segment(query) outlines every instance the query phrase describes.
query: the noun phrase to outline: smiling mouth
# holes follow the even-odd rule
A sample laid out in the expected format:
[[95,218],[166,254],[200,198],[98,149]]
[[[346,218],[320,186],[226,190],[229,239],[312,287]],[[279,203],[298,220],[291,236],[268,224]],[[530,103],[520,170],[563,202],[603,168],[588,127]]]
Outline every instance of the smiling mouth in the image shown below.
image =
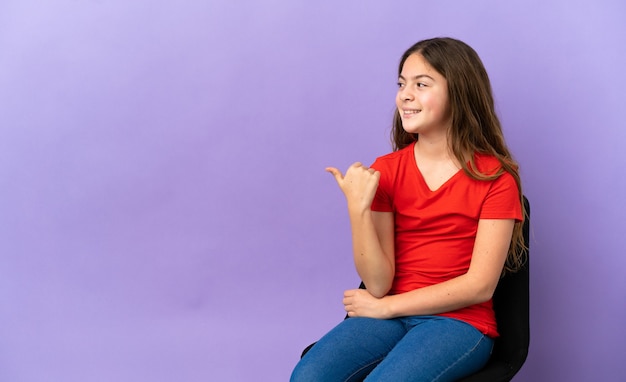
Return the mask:
[[413,109],[409,110],[405,109],[403,110],[402,111],[402,115],[405,116],[409,116],[417,114],[422,111],[418,109]]

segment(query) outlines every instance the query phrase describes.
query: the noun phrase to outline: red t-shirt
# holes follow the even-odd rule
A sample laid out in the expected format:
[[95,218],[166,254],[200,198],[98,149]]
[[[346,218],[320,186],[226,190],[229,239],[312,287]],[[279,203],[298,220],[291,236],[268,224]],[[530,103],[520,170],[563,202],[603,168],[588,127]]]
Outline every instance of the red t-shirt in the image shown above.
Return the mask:
[[[414,143],[405,148],[377,159],[371,167],[379,171],[381,175],[378,189],[371,207],[373,211],[393,212],[395,223],[395,251],[396,271],[390,294],[398,294],[445,281],[466,273],[469,267],[479,219],[523,219],[518,189],[514,178],[506,171],[494,181],[482,181],[471,178],[461,169],[436,191],[430,190],[418,168],[414,154]],[[440,315],[465,321],[490,337],[498,336],[492,301],[484,302]],[[490,156],[475,154],[475,162],[478,170],[486,174],[494,174],[500,167],[498,160]]]

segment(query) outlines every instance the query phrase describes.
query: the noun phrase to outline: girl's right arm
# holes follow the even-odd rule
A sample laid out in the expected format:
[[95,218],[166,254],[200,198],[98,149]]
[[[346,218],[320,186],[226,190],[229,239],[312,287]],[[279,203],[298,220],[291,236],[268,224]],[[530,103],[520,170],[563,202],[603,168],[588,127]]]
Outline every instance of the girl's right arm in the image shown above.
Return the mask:
[[353,253],[355,265],[358,273],[371,295],[378,298],[385,296],[390,290],[395,272],[394,249],[394,223],[393,212],[376,212],[371,210],[371,204],[377,189],[380,173],[357,162],[348,168],[344,177],[338,169],[330,167],[326,170],[333,175],[345,196],[347,201],[352,233]]

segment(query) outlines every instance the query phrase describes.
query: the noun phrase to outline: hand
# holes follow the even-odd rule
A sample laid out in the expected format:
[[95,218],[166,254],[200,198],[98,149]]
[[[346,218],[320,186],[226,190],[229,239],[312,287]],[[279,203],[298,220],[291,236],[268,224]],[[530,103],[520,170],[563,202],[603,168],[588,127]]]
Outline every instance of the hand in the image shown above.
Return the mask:
[[349,208],[355,207],[361,211],[370,208],[377,189],[380,177],[380,173],[373,169],[367,167],[358,162],[356,162],[347,169],[345,176],[337,169],[331,166],[325,169],[333,175],[338,184],[345,196],[347,200]]
[[352,289],[344,292],[343,305],[349,317],[365,317],[383,319],[389,318],[387,312],[385,305],[384,297],[382,298],[377,298],[373,296],[365,289]]

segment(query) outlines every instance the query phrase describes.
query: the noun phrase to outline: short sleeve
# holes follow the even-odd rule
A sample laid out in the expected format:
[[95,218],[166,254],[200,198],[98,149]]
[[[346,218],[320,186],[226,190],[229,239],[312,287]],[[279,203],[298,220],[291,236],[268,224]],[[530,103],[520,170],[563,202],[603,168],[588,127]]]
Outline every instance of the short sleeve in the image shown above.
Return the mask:
[[393,212],[393,207],[391,191],[392,182],[391,181],[391,169],[384,165],[384,161],[379,158],[370,167],[378,171],[379,171],[381,175],[376,193],[371,206],[372,211],[385,212]]
[[523,220],[522,209],[518,188],[515,180],[510,173],[505,172],[492,182],[492,184],[482,206],[480,216],[481,219],[514,219],[519,221]]

